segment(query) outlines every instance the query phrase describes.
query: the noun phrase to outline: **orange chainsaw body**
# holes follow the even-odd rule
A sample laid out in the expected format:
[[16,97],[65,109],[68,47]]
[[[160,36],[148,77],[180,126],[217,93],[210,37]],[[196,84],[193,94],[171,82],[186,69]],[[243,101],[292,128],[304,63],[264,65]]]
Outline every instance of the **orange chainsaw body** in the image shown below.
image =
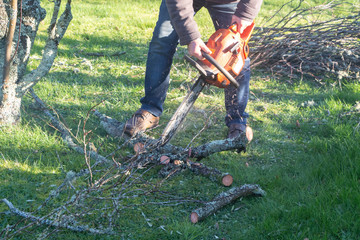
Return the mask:
[[[237,25],[235,24],[226,29],[220,29],[215,32],[209,39],[206,45],[213,52],[209,55],[213,58],[227,71],[235,78],[239,75],[243,67],[249,52],[248,49],[248,42],[252,33],[254,26],[254,22],[245,29],[241,35],[237,30]],[[214,78],[210,79],[205,79],[205,81],[220,88],[225,88],[229,86],[230,82],[224,74],[219,71]],[[212,70],[216,73],[218,71],[214,65],[207,60],[201,61]]]

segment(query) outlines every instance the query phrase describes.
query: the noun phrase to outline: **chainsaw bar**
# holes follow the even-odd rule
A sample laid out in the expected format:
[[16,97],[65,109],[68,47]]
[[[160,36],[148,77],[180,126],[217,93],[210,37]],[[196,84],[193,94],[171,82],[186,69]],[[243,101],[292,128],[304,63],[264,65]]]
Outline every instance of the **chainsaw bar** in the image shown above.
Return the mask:
[[203,89],[207,83],[203,80],[204,76],[200,76],[187,94],[182,102],[168,123],[161,136],[159,142],[159,146],[163,146],[170,141],[183,121],[196,100]]

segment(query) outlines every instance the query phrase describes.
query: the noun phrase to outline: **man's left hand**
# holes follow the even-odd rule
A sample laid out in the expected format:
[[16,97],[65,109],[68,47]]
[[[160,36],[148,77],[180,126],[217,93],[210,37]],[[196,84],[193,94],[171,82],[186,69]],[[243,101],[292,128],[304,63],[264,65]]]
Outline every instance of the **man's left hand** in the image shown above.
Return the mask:
[[240,18],[235,15],[233,15],[232,18],[232,23],[238,24],[237,25],[238,31],[239,31],[241,35],[245,29],[252,24],[252,21],[250,21],[244,20]]
[[188,44],[188,51],[189,55],[198,58],[199,60],[203,60],[204,58],[202,55],[202,51],[209,54],[213,53],[211,51],[206,45],[200,38],[199,38],[192,41]]

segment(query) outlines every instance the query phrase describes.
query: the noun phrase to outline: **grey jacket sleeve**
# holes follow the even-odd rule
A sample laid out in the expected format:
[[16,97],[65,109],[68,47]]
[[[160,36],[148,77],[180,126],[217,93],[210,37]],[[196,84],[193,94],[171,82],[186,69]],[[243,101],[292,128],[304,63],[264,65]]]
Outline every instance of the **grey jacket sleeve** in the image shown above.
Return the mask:
[[[199,32],[198,27],[194,19],[194,15],[195,13],[193,7],[193,0],[166,0],[166,2],[171,21],[180,39],[180,45],[186,45],[196,39],[201,37],[201,34]],[[238,3],[235,15],[245,20],[252,21],[257,15],[260,9],[263,0],[242,0]],[[232,2],[232,0],[208,0],[208,1],[220,3],[225,3]]]
[[235,13],[235,15],[242,19],[250,21],[253,21],[257,15],[260,10],[263,0],[241,0],[238,5],[238,7]]
[[166,2],[170,17],[173,25],[180,39],[180,45],[188,45],[191,41],[201,37],[198,27],[194,19],[194,15],[193,2],[192,0],[166,0]]

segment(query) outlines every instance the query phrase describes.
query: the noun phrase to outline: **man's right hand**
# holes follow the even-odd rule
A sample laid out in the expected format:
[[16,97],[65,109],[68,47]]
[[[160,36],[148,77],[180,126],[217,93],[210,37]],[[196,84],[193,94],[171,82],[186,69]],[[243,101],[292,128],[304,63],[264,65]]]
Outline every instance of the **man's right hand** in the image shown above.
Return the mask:
[[188,51],[189,55],[195,57],[200,60],[203,60],[204,58],[202,55],[201,51],[203,51],[206,53],[210,54],[212,53],[211,51],[200,38],[198,38],[192,41],[188,44]]

